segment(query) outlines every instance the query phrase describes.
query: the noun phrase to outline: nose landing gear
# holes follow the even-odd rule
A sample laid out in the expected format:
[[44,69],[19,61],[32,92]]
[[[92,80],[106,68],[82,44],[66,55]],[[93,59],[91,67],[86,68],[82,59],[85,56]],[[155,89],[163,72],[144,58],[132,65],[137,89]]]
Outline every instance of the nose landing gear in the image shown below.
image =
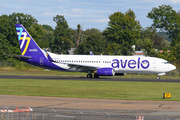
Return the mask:
[[161,79],[159,78],[161,77],[157,76],[157,80]]

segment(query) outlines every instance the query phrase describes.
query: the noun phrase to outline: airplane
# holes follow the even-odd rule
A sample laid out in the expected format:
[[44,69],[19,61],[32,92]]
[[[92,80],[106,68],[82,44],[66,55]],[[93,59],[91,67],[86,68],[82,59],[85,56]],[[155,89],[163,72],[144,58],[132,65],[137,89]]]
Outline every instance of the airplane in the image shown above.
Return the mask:
[[54,53],[48,52],[40,48],[37,44],[24,27],[20,24],[15,25],[16,29],[19,43],[22,55],[16,55],[6,54],[11,56],[20,58],[20,60],[30,64],[33,65],[44,68],[54,70],[60,71],[75,72],[84,72],[88,73],[86,78],[92,78],[92,74],[94,73],[94,78],[99,78],[99,76],[121,76],[126,74],[124,73],[134,73],[153,74],[157,74],[157,79],[160,79],[159,75],[164,75],[168,72],[172,71],[176,69],[176,67],[165,60],[160,58],[153,57],[131,56],[103,55],[59,55]]

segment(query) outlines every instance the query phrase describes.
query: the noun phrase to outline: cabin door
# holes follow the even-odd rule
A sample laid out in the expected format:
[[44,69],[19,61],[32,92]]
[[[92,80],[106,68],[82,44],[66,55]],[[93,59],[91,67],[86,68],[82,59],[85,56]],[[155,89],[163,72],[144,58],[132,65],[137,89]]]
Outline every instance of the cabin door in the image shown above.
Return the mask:
[[44,65],[44,57],[40,57],[40,65]]
[[156,61],[154,61],[153,64],[153,68],[156,68]]

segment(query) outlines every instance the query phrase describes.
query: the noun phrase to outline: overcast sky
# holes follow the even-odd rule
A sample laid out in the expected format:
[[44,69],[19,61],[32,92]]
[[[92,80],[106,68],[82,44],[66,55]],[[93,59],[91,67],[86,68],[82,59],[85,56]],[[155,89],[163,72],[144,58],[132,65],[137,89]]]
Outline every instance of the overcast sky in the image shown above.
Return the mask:
[[136,16],[136,20],[140,21],[141,26],[143,27],[147,27],[151,26],[152,22],[152,20],[146,17],[147,13],[151,11],[153,7],[157,7],[164,4],[166,5],[170,5],[175,11],[179,11],[180,9],[180,0],[0,0],[0,15],[5,14],[9,15],[15,12],[23,13],[32,15],[33,17],[37,19],[39,24],[47,24],[55,28],[56,24],[53,20],[53,18],[57,15],[64,15],[64,16],[68,23],[69,27],[75,29],[77,28],[77,24],[83,24],[83,30],[94,28],[100,29],[102,31],[108,26],[108,22],[109,20],[108,16],[118,11],[125,13],[126,11],[130,9],[134,11]]

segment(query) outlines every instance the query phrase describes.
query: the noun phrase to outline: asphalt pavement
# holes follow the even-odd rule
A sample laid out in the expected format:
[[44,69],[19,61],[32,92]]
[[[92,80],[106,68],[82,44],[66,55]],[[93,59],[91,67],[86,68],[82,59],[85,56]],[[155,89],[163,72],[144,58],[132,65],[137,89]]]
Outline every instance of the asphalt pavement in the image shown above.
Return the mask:
[[141,82],[180,82],[180,80],[176,79],[159,79],[161,80],[153,79],[145,79],[129,78],[110,78],[106,77],[108,78],[102,77],[98,78],[94,78],[78,77],[69,77],[53,76],[26,76],[10,75],[0,75],[0,78],[11,79],[40,79],[55,80],[73,80],[88,81],[126,81]]

